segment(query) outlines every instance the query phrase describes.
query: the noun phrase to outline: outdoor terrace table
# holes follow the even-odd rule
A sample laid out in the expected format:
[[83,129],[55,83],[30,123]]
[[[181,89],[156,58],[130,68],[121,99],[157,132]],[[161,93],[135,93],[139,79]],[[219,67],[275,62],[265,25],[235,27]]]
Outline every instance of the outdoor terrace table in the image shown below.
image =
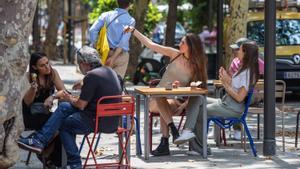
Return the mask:
[[[141,87],[139,88],[135,88],[134,92],[136,100],[136,115],[139,120],[139,124],[140,122],[140,96],[144,96],[144,156],[145,160],[149,159],[150,148],[149,141],[149,107],[148,109],[149,99],[152,97],[165,97],[188,96],[197,96],[201,98],[203,106],[200,107],[202,107],[203,125],[203,133],[202,137],[203,143],[203,152],[202,154],[203,158],[207,158],[207,122],[206,101],[206,96],[208,92],[208,90],[199,88],[195,89],[191,89],[191,87],[180,87],[175,89],[169,90],[164,89],[166,88],[157,88]],[[138,145],[136,145],[137,147],[137,155],[141,155],[139,150],[138,152]]]

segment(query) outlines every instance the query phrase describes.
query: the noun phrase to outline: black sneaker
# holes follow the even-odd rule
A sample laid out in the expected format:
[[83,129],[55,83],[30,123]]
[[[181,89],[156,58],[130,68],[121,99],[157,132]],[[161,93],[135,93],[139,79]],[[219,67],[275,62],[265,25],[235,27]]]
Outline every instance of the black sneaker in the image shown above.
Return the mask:
[[27,138],[20,138],[17,142],[20,148],[33,152],[39,154],[41,154],[44,148],[44,146],[39,140],[34,137],[29,137]]

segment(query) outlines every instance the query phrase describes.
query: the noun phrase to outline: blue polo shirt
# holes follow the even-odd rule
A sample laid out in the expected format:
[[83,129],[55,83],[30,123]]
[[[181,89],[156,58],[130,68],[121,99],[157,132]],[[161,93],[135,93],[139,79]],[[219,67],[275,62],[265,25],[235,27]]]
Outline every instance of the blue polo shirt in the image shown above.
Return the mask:
[[107,36],[110,48],[114,49],[118,47],[122,48],[125,51],[129,51],[129,41],[131,34],[132,33],[124,33],[124,27],[127,25],[135,26],[135,19],[129,15],[128,11],[124,9],[118,8],[115,9],[115,10],[102,13],[98,19],[92,26],[89,30],[90,40],[93,45],[96,43],[100,29],[101,29],[106,21],[106,25],[108,25],[113,19],[119,15],[121,15],[111,23],[107,29]]

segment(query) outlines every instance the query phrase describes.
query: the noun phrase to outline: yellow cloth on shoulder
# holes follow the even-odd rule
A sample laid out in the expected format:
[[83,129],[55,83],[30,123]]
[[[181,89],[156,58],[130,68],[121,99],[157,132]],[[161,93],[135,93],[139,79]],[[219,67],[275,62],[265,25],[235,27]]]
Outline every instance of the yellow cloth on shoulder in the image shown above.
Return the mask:
[[102,62],[102,64],[105,64],[106,60],[107,60],[109,51],[110,49],[109,44],[107,38],[107,31],[106,22],[101,29],[99,33],[98,38],[96,45],[96,49],[99,53],[100,58]]

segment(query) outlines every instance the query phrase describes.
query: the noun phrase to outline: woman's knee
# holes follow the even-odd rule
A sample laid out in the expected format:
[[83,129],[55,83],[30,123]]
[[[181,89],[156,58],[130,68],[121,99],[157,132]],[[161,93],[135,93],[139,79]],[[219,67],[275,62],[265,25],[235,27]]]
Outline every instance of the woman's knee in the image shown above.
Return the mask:
[[63,110],[67,110],[73,108],[71,104],[68,102],[63,102],[59,103],[57,108]]
[[149,103],[149,111],[152,112],[158,112],[157,105],[155,100],[151,99]]
[[219,109],[221,108],[216,104],[210,104],[208,105],[207,106],[207,116],[216,116],[220,115]]
[[149,103],[149,111],[154,112],[159,112],[159,107],[158,109],[159,106],[162,102],[163,98],[151,98],[150,102]]
[[207,104],[210,104],[218,102],[219,99],[208,97],[207,98]]

